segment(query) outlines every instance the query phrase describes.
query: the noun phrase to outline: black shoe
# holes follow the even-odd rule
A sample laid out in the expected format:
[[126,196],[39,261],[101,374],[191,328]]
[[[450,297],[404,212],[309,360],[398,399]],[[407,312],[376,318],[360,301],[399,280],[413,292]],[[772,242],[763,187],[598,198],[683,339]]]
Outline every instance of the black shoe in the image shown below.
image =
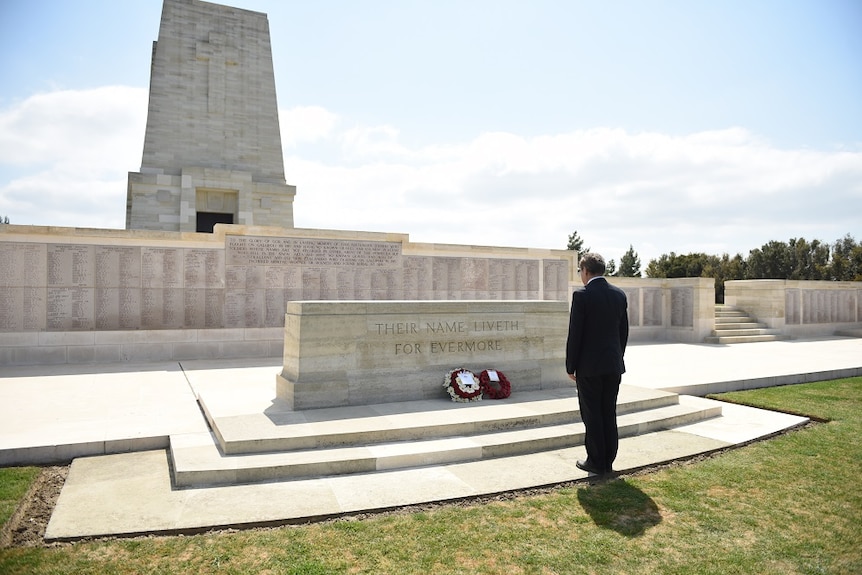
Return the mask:
[[576,466],[580,469],[592,474],[603,475],[604,471],[597,468],[593,466],[584,460],[576,460]]

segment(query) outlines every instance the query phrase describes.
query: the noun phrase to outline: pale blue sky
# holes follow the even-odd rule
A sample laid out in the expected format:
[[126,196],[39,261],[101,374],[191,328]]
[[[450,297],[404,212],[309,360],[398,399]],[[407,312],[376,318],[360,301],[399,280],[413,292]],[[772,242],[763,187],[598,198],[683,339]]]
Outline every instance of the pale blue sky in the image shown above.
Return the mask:
[[[575,228],[591,247],[616,260],[631,243],[644,261],[668,252],[744,253],[770,240],[804,236],[831,242],[847,233],[862,238],[862,0],[637,1],[617,2],[558,0],[315,1],[235,0],[226,4],[269,14],[288,183],[297,185],[296,226],[406,232],[416,241],[562,248]],[[139,169],[152,43],[158,35],[160,0],[3,0],[0,6],[0,198],[0,211],[19,223],[123,227],[126,172]],[[460,220],[497,223],[453,226],[449,214]],[[127,86],[131,91],[106,91],[105,86]],[[70,202],[89,192],[93,201]]]

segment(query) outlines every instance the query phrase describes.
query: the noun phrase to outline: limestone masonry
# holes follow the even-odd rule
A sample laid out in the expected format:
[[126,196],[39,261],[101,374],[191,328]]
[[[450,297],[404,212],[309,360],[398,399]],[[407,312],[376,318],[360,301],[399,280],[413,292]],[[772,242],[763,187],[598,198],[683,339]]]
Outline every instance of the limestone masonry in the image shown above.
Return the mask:
[[440,398],[444,373],[459,366],[478,374],[485,369],[499,369],[518,384],[518,392],[571,387],[571,383],[561,366],[565,364],[565,344],[568,322],[568,307],[566,301],[424,301],[359,302],[293,301],[287,305],[284,333],[283,371],[276,379],[277,395],[294,409],[304,409]]
[[224,223],[292,227],[295,187],[285,184],[285,179],[268,19],[265,14],[194,0],[165,0],[158,38],[153,49],[147,125],[140,173],[129,173],[125,228],[171,231],[211,231],[214,223]]
[[[577,252],[567,250],[414,243],[404,234],[293,228],[294,189],[285,180],[268,20],[265,14],[194,0],[164,0],[160,29],[153,49],[148,117],[140,172],[129,174],[125,230],[0,225],[0,366],[293,356],[285,346],[286,315],[318,323],[336,306],[315,307],[311,302],[409,302],[423,317],[404,310],[390,317],[369,311],[367,327],[360,313],[354,317],[367,352],[376,341],[383,346],[372,354],[377,366],[358,365],[372,380],[378,367],[408,359],[409,373],[434,366],[431,372],[480,354],[499,364],[522,353],[527,364],[541,344],[518,335],[536,325],[549,326],[544,309],[558,310],[554,331],[565,325],[572,290],[580,286],[575,277]],[[862,327],[862,282],[765,282],[726,282],[726,300],[754,312],[765,324],[791,336],[820,336]],[[705,342],[717,324],[713,278],[612,278],[628,294],[631,341]],[[285,382],[299,386],[299,398],[282,389],[297,404],[317,403],[315,382],[326,369],[303,373],[313,362],[310,347],[294,374],[286,363]],[[356,375],[336,377],[351,404],[372,388],[356,387]],[[524,363],[512,366],[520,378],[544,387],[551,379]],[[452,301],[487,301],[482,313],[447,312]],[[516,320],[504,311],[535,302]],[[546,354],[561,353],[562,339],[539,342],[556,348]],[[324,337],[315,347],[339,356]],[[288,311],[293,302],[307,302],[292,316]]]

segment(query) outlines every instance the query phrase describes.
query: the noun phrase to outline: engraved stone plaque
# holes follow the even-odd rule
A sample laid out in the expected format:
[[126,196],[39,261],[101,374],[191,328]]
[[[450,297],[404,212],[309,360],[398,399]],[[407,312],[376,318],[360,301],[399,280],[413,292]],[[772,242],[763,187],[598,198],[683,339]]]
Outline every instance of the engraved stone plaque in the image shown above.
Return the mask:
[[463,299],[488,299],[489,271],[489,264],[487,258],[463,258],[461,275],[462,281],[461,289]]
[[266,295],[264,290],[225,290],[224,317],[224,326],[228,328],[259,327],[264,327]]
[[208,288],[223,287],[224,269],[224,255],[221,250],[203,249],[184,249],[184,288]]
[[637,288],[622,289],[626,293],[628,309],[628,319],[631,327],[636,327],[640,326],[640,290]]
[[142,247],[141,252],[141,268],[142,288],[177,288],[183,285],[182,249],[178,248],[168,248]]
[[27,243],[5,243],[0,245],[0,303],[0,331],[40,330],[46,328],[46,306],[47,292],[46,287],[47,278],[46,245]]
[[432,271],[433,275],[432,280],[434,299],[460,299],[460,290],[457,288],[461,285],[460,276],[460,264],[458,258],[448,258],[442,257],[434,259]]
[[95,287],[132,287],[139,288],[141,284],[141,247],[111,246],[94,246],[94,271]]
[[404,258],[404,262],[402,288],[405,299],[416,300],[424,300],[431,299],[433,295],[433,258],[425,256],[409,256]]
[[801,302],[799,290],[790,288],[785,290],[785,323],[789,325],[798,325],[800,322],[800,306]]
[[47,278],[49,287],[92,287],[94,283],[94,247],[85,245],[61,244],[47,244]]
[[661,288],[643,288],[643,326],[662,326],[663,308],[662,291]]
[[0,274],[0,287],[34,287],[46,285],[47,271],[47,264],[46,260],[47,246],[42,244],[22,243],[2,243],[0,247],[0,270],[4,270]]
[[95,288],[94,295],[95,328],[101,330],[136,329],[141,325],[141,290],[126,288]]
[[64,287],[49,287],[47,291],[47,328],[54,330],[92,330],[94,326],[94,288]]
[[394,242],[380,242],[302,238],[255,237],[250,236],[227,236],[226,265],[244,265],[248,264],[269,265],[350,266],[387,267],[400,265],[401,244]]
[[543,266],[544,288],[542,299],[564,301],[568,300],[568,262],[563,260],[546,260],[542,262]]
[[693,288],[683,287],[685,288],[671,288],[671,325],[674,327],[693,327]]

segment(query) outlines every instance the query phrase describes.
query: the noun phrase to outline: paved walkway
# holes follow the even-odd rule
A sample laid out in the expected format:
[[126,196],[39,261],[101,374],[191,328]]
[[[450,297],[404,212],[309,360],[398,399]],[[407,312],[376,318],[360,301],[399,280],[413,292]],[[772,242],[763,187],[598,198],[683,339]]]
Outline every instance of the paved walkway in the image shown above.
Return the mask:
[[[273,381],[281,368],[279,359],[264,360],[200,360],[153,364],[9,367],[0,365],[0,465],[63,462],[78,456],[166,448],[169,435],[208,430],[195,399],[204,390],[250,382]],[[700,396],[717,392],[862,375],[862,338],[836,338],[729,345],[665,344],[631,344],[626,352],[627,373],[622,380],[625,384]]]
[[[197,360],[166,364],[32,367],[0,367],[0,466],[63,461],[86,455],[111,455],[76,459],[48,530],[47,538],[60,539],[100,535],[192,531],[213,526],[274,524],[483,494],[586,478],[573,462],[583,457],[582,446],[508,459],[505,469],[493,460],[299,481],[182,490],[172,488],[165,449],[170,435],[207,432],[208,428],[197,402],[197,395],[222,393],[239,388],[258,396],[274,390],[280,360],[212,361]],[[626,385],[684,393],[683,402],[702,402],[707,393],[862,375],[862,338],[833,338],[827,339],[740,344],[729,346],[680,344],[634,344],[627,351]],[[799,418],[727,405],[723,417],[645,436],[623,439],[617,468],[633,469],[748,441],[800,423]]]

